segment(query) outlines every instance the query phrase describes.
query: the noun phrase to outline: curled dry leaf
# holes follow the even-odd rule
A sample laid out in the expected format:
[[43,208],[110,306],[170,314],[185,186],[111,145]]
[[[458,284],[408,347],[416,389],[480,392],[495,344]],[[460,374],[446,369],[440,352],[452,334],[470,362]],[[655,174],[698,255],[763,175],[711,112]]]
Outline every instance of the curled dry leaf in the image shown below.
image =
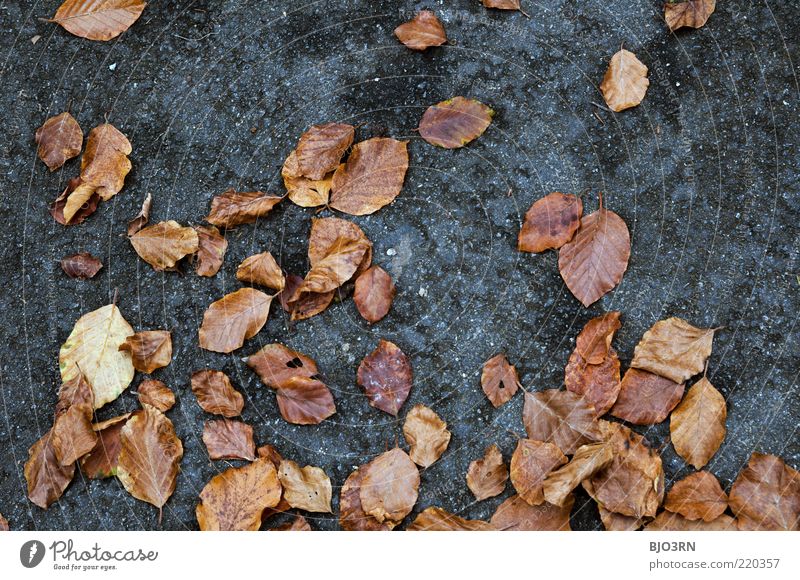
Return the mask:
[[357,371],[357,380],[359,385],[365,392],[369,400],[370,405],[391,415],[396,416],[409,394],[412,384],[412,369],[408,357],[394,343],[381,339],[377,348],[363,359]]
[[342,157],[353,142],[354,134],[354,127],[347,124],[333,123],[313,126],[302,135],[295,150],[300,176],[313,180],[321,180],[329,173],[337,169]]
[[59,499],[73,478],[75,468],[73,463],[65,466],[61,465],[56,456],[52,441],[52,431],[48,431],[28,450],[29,456],[24,467],[24,474],[27,484],[27,490],[30,501],[43,509],[47,509],[52,503]]
[[146,5],[145,0],[65,0],[50,21],[58,24],[73,35],[91,40],[106,41],[114,38],[129,28],[140,16]]
[[200,493],[200,503],[196,509],[196,515],[201,531],[254,531],[259,529],[264,511],[277,505],[280,501],[282,488],[278,479],[277,470],[268,458],[259,458],[244,467],[230,468],[211,479]]
[[61,267],[65,274],[70,277],[84,280],[92,278],[96,275],[103,266],[102,262],[91,254],[87,252],[82,252],[63,258],[60,262]]
[[191,388],[201,408],[208,413],[221,415],[228,418],[235,417],[241,414],[244,404],[243,395],[233,387],[227,375],[221,371],[207,369],[194,372],[191,378]]
[[83,456],[92,451],[97,441],[97,436],[94,431],[91,423],[93,412],[91,405],[84,403],[80,403],[71,406],[65,411],[56,417],[51,432],[51,445],[56,458],[61,466],[67,466],[72,465]]
[[144,404],[142,412],[131,416],[120,431],[120,450],[116,475],[124,487],[133,497],[149,503],[161,510],[175,489],[180,462],[183,456],[183,447],[180,439],[176,436],[172,422],[163,413],[151,406]]
[[164,367],[170,364],[172,356],[172,349],[171,332],[164,330],[138,332],[130,336],[119,346],[119,351],[130,352],[134,368],[141,372],[149,374],[160,368]]
[[662,511],[656,518],[645,527],[645,531],[736,531],[736,522],[731,516],[724,514],[709,522],[702,520],[688,520],[679,514],[666,511]]
[[199,330],[199,343],[202,348],[214,352],[229,353],[241,347],[246,339],[252,338],[259,332],[266,322],[269,314],[270,305],[273,297],[252,288],[241,288],[212,303],[205,312],[202,324]]
[[280,463],[278,476],[283,488],[284,497],[291,507],[317,513],[332,513],[331,503],[332,493],[331,481],[324,471],[320,467],[308,466],[301,468],[293,461],[283,459]]
[[365,513],[373,517],[380,523],[387,521],[397,524],[411,512],[417,500],[420,481],[418,469],[409,456],[401,449],[395,448],[380,455],[363,467],[363,477],[360,488],[360,502]]
[[256,353],[245,359],[246,364],[257,373],[264,384],[274,389],[278,389],[285,385],[289,380],[296,377],[307,378],[313,378],[319,373],[314,361],[309,357],[278,343],[274,343],[265,346]]
[[219,270],[223,263],[228,244],[227,240],[223,237],[215,226],[194,226],[198,237],[198,247],[195,262],[195,268],[198,275],[208,277],[214,276]]
[[387,315],[392,304],[396,291],[395,286],[389,274],[379,266],[374,265],[361,274],[356,280],[353,298],[358,311],[364,319],[371,323],[377,322]]
[[562,277],[572,294],[587,308],[619,284],[627,268],[631,249],[629,232],[627,226],[620,216],[602,206],[602,198],[601,205],[597,211],[584,217],[574,237],[559,250],[559,269]]
[[595,417],[595,410],[584,398],[567,391],[552,389],[540,392],[526,393],[523,411],[523,419],[529,439],[555,443],[563,453],[571,455],[582,445],[603,440],[603,434]]
[[484,7],[497,9],[508,10],[520,10],[520,0],[481,0]]
[[680,2],[666,2],[664,6],[664,18],[671,32],[683,27],[702,28],[716,8],[716,0],[687,0]]
[[719,448],[726,435],[726,421],[727,413],[725,399],[707,379],[704,377],[689,389],[686,396],[672,414],[670,421],[670,432],[673,445],[678,454],[697,469],[704,467]]
[[93,429],[97,434],[98,438],[94,447],[88,454],[81,458],[81,468],[84,474],[91,479],[97,479],[109,477],[116,475],[120,449],[120,434],[122,429],[132,413],[125,414],[93,425]]
[[491,525],[496,529],[502,531],[570,531],[570,515],[574,502],[574,498],[569,496],[562,507],[555,506],[545,502],[537,506],[532,506],[518,495],[513,495],[498,506],[490,521]]
[[259,191],[249,192],[237,192],[231,188],[212,199],[210,212],[206,219],[210,224],[223,228],[230,228],[244,224],[253,223],[270,212],[276,204],[284,198],[277,196],[271,196]]
[[494,527],[487,522],[479,520],[468,520],[437,507],[429,507],[419,514],[416,518],[407,528],[408,531],[493,531]]
[[335,404],[329,388],[319,380],[299,376],[295,376],[286,381],[277,391],[276,396],[279,409],[282,416],[285,420],[293,424],[303,425],[318,424],[336,412]]
[[457,96],[431,106],[424,113],[419,125],[420,136],[428,143],[448,149],[460,148],[482,135],[491,123],[494,112],[491,108],[476,100]]
[[69,221],[64,217],[64,211],[68,200],[70,196],[81,183],[80,176],[69,180],[64,190],[56,199],[53,204],[49,209],[51,216],[59,223],[63,225],[76,225],[81,223],[89,216],[95,212],[100,201],[100,196],[95,193],[88,198],[74,214]]
[[518,251],[537,253],[552,249],[557,249],[571,240],[580,225],[583,208],[582,202],[576,195],[553,192],[533,203],[526,213],[524,222],[518,236]]
[[303,278],[293,274],[289,274],[286,276],[285,287],[278,295],[282,308],[288,313],[292,313],[292,304],[290,304],[289,300],[303,283]]
[[618,112],[639,105],[644,98],[650,82],[647,77],[648,69],[633,53],[623,48],[612,57],[600,87],[606,103],[611,110]]
[[576,340],[576,351],[588,364],[601,364],[607,357],[611,348],[611,343],[616,332],[621,326],[620,318],[621,312],[613,311],[591,319],[581,331]]
[[579,447],[568,464],[549,474],[543,484],[544,499],[549,503],[558,506],[563,506],[570,496],[572,491],[584,481],[608,465],[613,460],[613,451],[610,445],[603,443],[596,443]]
[[421,10],[415,15],[413,19],[398,26],[394,31],[395,36],[406,46],[413,50],[423,51],[430,47],[440,46],[447,41],[445,30],[438,18],[432,11],[426,10]]
[[342,237],[336,239],[325,256],[315,264],[305,277],[303,284],[296,292],[295,296],[305,293],[323,294],[337,289],[350,279],[354,275],[366,254],[369,248],[368,243],[362,240]]
[[800,472],[790,467],[779,457],[757,453],[753,453],[747,465],[740,473],[730,490],[729,501],[731,509],[736,517],[740,529],[757,530],[778,530],[795,531],[800,530]]
[[704,370],[706,362],[712,351],[713,338],[715,330],[696,328],[681,318],[673,317],[655,323],[644,335],[636,347],[631,367],[646,370],[672,380],[677,383],[681,383]]
[[424,468],[428,467],[438,460],[447,448],[452,434],[447,429],[447,424],[431,409],[418,403],[407,414],[403,427],[403,433],[407,442],[410,446],[409,456],[418,465]]
[[206,421],[202,436],[203,441],[206,446],[210,459],[242,459],[251,461],[255,459],[256,453],[252,427],[240,421],[234,421],[226,419]]
[[466,477],[467,485],[478,501],[499,495],[504,491],[506,482],[509,477],[508,469],[505,464],[498,446],[494,444],[487,448],[483,457],[470,463]]
[[366,514],[361,503],[360,494],[364,471],[363,467],[356,470],[348,476],[341,490],[339,506],[339,520],[341,528],[348,531],[386,531],[391,529],[397,524],[388,520],[380,522],[370,515]]
[[390,138],[375,137],[356,144],[353,148],[347,162],[336,170],[333,177],[330,207],[348,214],[355,215],[371,214],[393,201],[401,191],[409,161],[407,149],[407,141],[400,141]]
[[134,333],[116,305],[110,304],[82,316],[76,323],[68,338],[61,347],[59,355],[59,366],[63,383],[67,383],[82,374],[92,388],[94,396],[94,408],[97,409],[116,399],[131,382],[134,375],[134,368],[130,354],[119,350],[120,346]]
[[308,522],[303,516],[297,515],[294,519],[278,526],[274,527],[271,531],[312,531],[312,529]]
[[127,235],[132,236],[143,228],[148,223],[149,219],[150,210],[152,203],[152,194],[148,193],[143,202],[139,214],[127,223]]
[[511,399],[521,386],[516,368],[510,364],[504,354],[498,354],[484,363],[481,378],[481,385],[484,392],[489,400],[496,409]]
[[615,349],[610,349],[607,357],[599,364],[587,364],[576,349],[572,354],[565,369],[565,386],[568,390],[585,398],[589,404],[593,406],[597,417],[601,416],[613,406],[618,396],[620,389],[620,362]]
[[644,371],[630,368],[621,381],[619,395],[610,413],[614,416],[637,425],[652,425],[662,422],[682,399],[684,392],[684,384],[674,382],[669,379]]
[[142,382],[137,388],[139,402],[142,406],[149,405],[154,407],[163,413],[171,409],[176,402],[175,395],[172,391],[166,384],[158,380],[150,379]]
[[236,273],[237,279],[242,282],[264,286],[280,292],[285,286],[285,278],[280,267],[270,252],[264,252],[247,257],[239,266]]
[[683,479],[675,483],[667,494],[664,506],[666,510],[679,514],[689,520],[696,520],[701,519],[708,523],[720,517],[728,506],[727,497],[716,477],[707,471],[700,471],[689,475]]
[[520,439],[511,459],[510,468],[510,477],[513,485],[519,496],[531,505],[538,505],[544,502],[543,484],[545,479],[553,470],[566,463],[567,459],[556,445],[530,439]]
[[622,515],[605,509],[598,505],[600,517],[604,527],[608,531],[635,531],[640,529],[644,523],[646,519]]
[[315,207],[327,205],[331,188],[333,175],[332,171],[321,179],[313,180],[302,176],[296,151],[292,151],[285,161],[281,172],[289,199],[298,206],[305,207]]
[[83,133],[78,123],[68,111],[45,120],[44,124],[36,130],[35,141],[38,145],[38,155],[51,171],[59,168],[68,160],[78,155],[82,149]]
[[198,252],[199,242],[198,233],[192,227],[184,227],[175,221],[169,220],[145,227],[135,233],[129,239],[137,254],[157,271],[174,270],[177,262],[186,256]]

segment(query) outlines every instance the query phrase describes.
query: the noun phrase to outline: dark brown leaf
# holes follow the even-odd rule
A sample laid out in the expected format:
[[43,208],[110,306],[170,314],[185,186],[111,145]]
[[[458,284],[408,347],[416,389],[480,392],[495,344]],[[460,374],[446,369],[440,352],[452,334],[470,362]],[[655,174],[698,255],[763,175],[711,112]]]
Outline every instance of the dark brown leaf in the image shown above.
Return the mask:
[[575,499],[571,495],[565,502],[563,507],[554,506],[545,502],[537,506],[532,506],[517,495],[513,495],[498,506],[490,522],[495,529],[503,531],[570,531],[570,514]]
[[130,336],[119,346],[119,350],[131,353],[134,368],[141,372],[149,374],[160,368],[164,367],[170,364],[172,356],[172,344],[170,331],[161,330],[139,332]]
[[689,389],[684,399],[673,412],[670,421],[670,432],[673,444],[678,454],[697,469],[704,467],[719,448],[726,435],[726,421],[727,413],[725,399],[704,376],[703,378]]
[[481,378],[481,385],[483,390],[487,397],[496,409],[511,399],[520,387],[519,377],[515,367],[509,363],[504,354],[498,354],[493,357],[484,363]]
[[631,367],[648,371],[670,379],[677,383],[682,383],[704,370],[706,362],[712,351],[713,337],[715,330],[698,328],[679,318],[673,317],[655,323],[644,335],[636,347]]
[[415,520],[407,527],[407,531],[493,531],[494,527],[487,522],[479,520],[468,520],[437,507],[429,507],[419,514]]
[[427,108],[419,124],[419,134],[428,143],[448,149],[460,148],[477,138],[487,129],[491,122],[494,112],[491,108],[473,99],[457,96]]
[[389,521],[397,524],[410,513],[416,503],[420,481],[419,473],[415,464],[403,450],[395,448],[380,455],[364,466],[360,490],[360,502],[365,513],[373,517],[379,522]]
[[256,456],[252,427],[240,421],[233,421],[226,419],[206,421],[202,436],[203,441],[206,446],[210,459],[235,459],[254,460]]
[[206,221],[218,227],[229,228],[244,224],[253,223],[270,212],[276,204],[284,198],[277,196],[269,196],[259,191],[249,192],[237,192],[231,188],[212,199],[211,209]]
[[96,275],[103,266],[102,262],[91,254],[87,252],[82,252],[63,258],[60,262],[61,267],[65,274],[70,277],[84,280],[92,278]]
[[194,226],[198,236],[198,247],[195,259],[195,268],[198,275],[208,277],[214,276],[219,270],[223,263],[228,244],[227,240],[223,237],[215,226]]
[[99,437],[93,449],[81,459],[81,468],[84,474],[91,479],[97,479],[109,477],[116,475],[120,449],[120,433],[125,424],[132,414],[128,413],[94,425],[93,428]]
[[716,5],[716,0],[689,0],[681,2],[666,2],[664,6],[664,18],[671,32],[683,27],[700,28],[705,25],[710,16],[714,12]]
[[72,480],[75,468],[73,463],[63,467],[56,457],[52,442],[51,430],[44,435],[29,449],[29,457],[24,466],[24,473],[27,484],[27,490],[30,501],[43,509],[47,509],[51,504],[60,498],[66,488]]
[[317,315],[325,311],[332,302],[336,293],[336,289],[326,293],[304,292],[299,292],[299,287],[289,302],[292,321],[304,320]]
[[307,378],[313,378],[317,376],[318,370],[314,361],[309,357],[298,352],[294,351],[279,343],[274,343],[265,346],[256,353],[245,359],[246,364],[257,373],[264,384],[274,389],[278,389],[285,385],[291,379],[296,377]]
[[[289,301],[303,282],[303,278],[294,274],[288,274],[285,279],[285,285],[283,290],[278,295],[282,307],[286,312],[291,313],[292,311],[292,305]],[[333,297],[333,293],[331,293],[331,301]]]
[[544,502],[543,484],[546,477],[553,471],[563,464],[567,463],[567,459],[556,445],[530,439],[520,439],[512,457],[510,465],[510,477],[513,485],[519,496],[532,505],[539,505]]
[[[270,252],[264,252],[247,257],[239,266],[236,273],[237,280],[246,283],[255,284],[268,287],[279,292],[285,288],[286,280],[281,269]],[[303,283],[301,278],[301,283],[296,286],[292,293]]]
[[584,481],[608,465],[613,460],[613,451],[611,446],[606,443],[596,443],[579,447],[568,464],[549,474],[543,484],[544,499],[549,503],[558,506],[563,506],[573,491],[577,487]]
[[613,338],[617,330],[621,327],[620,312],[615,311],[606,313],[590,320],[584,327],[576,340],[576,350],[585,361],[590,364],[601,364],[608,356]]
[[451,433],[447,429],[447,424],[431,409],[418,403],[408,412],[403,427],[403,434],[410,447],[409,455],[416,464],[424,468],[428,467],[438,460],[446,449],[450,441]]
[[412,369],[409,359],[394,343],[381,339],[377,348],[363,359],[358,369],[357,376],[358,385],[366,392],[370,405],[391,415],[396,416],[409,394],[412,384]]
[[509,475],[508,469],[505,464],[498,446],[494,444],[487,448],[483,457],[470,463],[466,477],[468,486],[478,501],[499,495],[504,491]]
[[596,417],[601,416],[613,406],[618,396],[620,389],[620,362],[615,349],[610,349],[608,355],[601,364],[587,364],[576,349],[572,354],[565,369],[565,385],[568,390],[585,398],[588,403],[594,407]]
[[148,193],[144,200],[139,214],[127,223],[127,235],[131,236],[135,234],[148,224],[150,211],[152,200],[152,194]]
[[689,520],[696,520],[701,519],[707,522],[715,521],[727,509],[728,503],[727,497],[720,484],[714,475],[706,471],[700,471],[689,475],[683,479],[675,483],[667,494],[664,508],[671,512],[677,513]]
[[194,372],[191,378],[191,388],[201,408],[208,413],[221,415],[228,418],[235,417],[241,414],[244,404],[243,395],[233,387],[227,375],[221,371],[207,369]]
[[568,391],[552,389],[540,392],[526,393],[523,411],[523,419],[529,439],[553,442],[566,454],[571,455],[582,445],[603,440],[603,434],[595,417],[594,408],[583,398]]
[[204,314],[203,322],[199,330],[199,343],[201,348],[214,352],[229,353],[241,347],[246,340],[256,335],[266,323],[269,314],[270,306],[273,297],[252,288],[241,288],[212,303]]
[[355,280],[354,302],[361,316],[370,323],[378,322],[388,314],[396,292],[395,286],[389,274],[377,265],[370,267]]
[[38,155],[51,171],[59,168],[68,160],[80,154],[83,140],[83,133],[78,123],[68,111],[47,119],[35,134],[35,140],[38,145]]
[[157,271],[174,270],[177,262],[186,256],[193,254],[198,251],[199,239],[197,232],[192,227],[184,227],[172,220],[170,220],[142,228],[129,238],[132,245],[137,254]]
[[360,496],[361,487],[364,474],[364,467],[357,469],[349,475],[341,489],[339,520],[342,529],[349,531],[385,531],[390,530],[396,525],[393,521],[387,520],[380,522],[372,516],[365,513],[362,506]]
[[314,180],[321,180],[330,172],[336,170],[342,157],[353,142],[354,134],[354,127],[347,124],[331,123],[316,125],[307,130],[300,138],[296,149],[297,161],[301,176]]
[[423,51],[430,47],[440,46],[447,41],[445,30],[438,18],[432,11],[426,10],[421,10],[415,15],[413,19],[398,26],[394,31],[395,36],[406,46],[413,50]]
[[785,464],[782,458],[753,452],[747,465],[740,473],[730,490],[729,501],[730,507],[737,519],[740,529],[763,530],[778,530],[795,531],[800,530],[800,473]]
[[58,196],[49,210],[52,217],[59,223],[63,225],[76,225],[81,223],[89,216],[95,212],[100,201],[100,196],[96,193],[89,197],[74,214],[69,222],[64,216],[64,211],[69,197],[81,183],[81,179],[78,177],[70,179],[64,191]]
[[329,388],[319,380],[299,376],[295,376],[285,381],[277,391],[277,403],[282,417],[287,421],[294,424],[303,425],[318,424],[336,412],[335,404]]
[[106,41],[114,38],[129,28],[140,16],[146,5],[145,0],[103,0],[99,2],[95,0],[64,0],[51,21],[56,23],[72,34],[86,39],[98,41]]
[[537,253],[552,249],[558,249],[571,240],[580,224],[583,211],[582,201],[576,195],[553,192],[533,203],[525,215],[525,219],[518,236],[518,251]]
[[174,393],[169,388],[166,384],[159,380],[150,379],[141,382],[137,388],[139,402],[143,406],[146,404],[154,407],[163,413],[165,413],[173,407],[176,401]]
[[682,399],[684,392],[684,384],[675,383],[669,379],[641,370],[630,368],[625,374],[621,382],[619,396],[610,413],[614,416],[637,425],[652,425],[662,422]]
[[56,417],[51,432],[51,444],[56,458],[61,466],[70,466],[93,449],[97,440],[97,436],[93,430],[91,421],[94,409],[88,404],[82,403],[70,406],[67,410]]

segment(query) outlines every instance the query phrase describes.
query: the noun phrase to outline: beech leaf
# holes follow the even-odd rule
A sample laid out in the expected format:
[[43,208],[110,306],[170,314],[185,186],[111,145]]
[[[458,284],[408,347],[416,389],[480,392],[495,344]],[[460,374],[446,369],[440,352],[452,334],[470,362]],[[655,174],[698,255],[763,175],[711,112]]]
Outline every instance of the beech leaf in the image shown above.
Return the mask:
[[210,459],[234,459],[255,460],[256,450],[253,435],[253,428],[249,425],[240,421],[233,421],[226,419],[206,421],[202,436],[203,441],[206,446]]
[[313,180],[302,176],[296,151],[292,151],[285,161],[281,173],[289,199],[298,206],[305,207],[315,207],[327,205],[332,184],[333,171],[319,179]]
[[24,467],[24,474],[27,484],[27,490],[30,501],[43,509],[47,509],[51,504],[60,498],[66,488],[72,480],[75,468],[73,463],[66,465],[61,465],[56,456],[52,441],[52,431],[48,431],[28,450],[29,456]]
[[394,31],[395,36],[407,47],[413,50],[423,51],[430,47],[440,46],[447,41],[445,30],[438,18],[432,11],[426,10],[421,10],[411,20],[396,27]]
[[363,359],[357,371],[357,380],[359,385],[365,392],[369,400],[370,405],[391,415],[396,416],[409,394],[412,384],[412,369],[408,357],[394,343],[381,339],[377,348]]
[[89,40],[106,41],[114,38],[129,28],[140,16],[146,5],[145,0],[65,0],[56,12],[51,21],[56,23],[72,34]]
[[198,252],[199,242],[199,237],[195,229],[181,226],[174,220],[170,220],[142,228],[129,238],[132,245],[137,254],[157,271],[174,270],[177,262],[186,256]]
[[173,407],[176,401],[174,393],[166,384],[159,380],[150,379],[144,381],[138,385],[137,389],[139,402],[143,406],[146,404],[154,407],[163,413],[165,413]]
[[332,244],[327,254],[313,266],[306,276],[302,285],[296,290],[296,295],[303,293],[310,293],[323,294],[337,289],[353,277],[369,248],[368,244],[362,240],[340,237]]
[[565,385],[568,390],[584,397],[588,403],[594,407],[596,416],[601,416],[612,407],[617,399],[620,389],[620,362],[615,349],[610,349],[604,360],[599,364],[588,364],[581,356],[576,348],[571,355],[565,370]]
[[88,252],[82,252],[63,258],[60,262],[61,267],[65,274],[70,277],[84,280],[92,278],[99,272],[103,265],[101,261]]
[[716,5],[716,0],[688,0],[680,2],[666,2],[664,6],[664,18],[671,32],[684,27],[688,27],[697,29],[703,27],[715,9]]
[[64,211],[71,195],[80,185],[81,181],[80,176],[69,180],[64,190],[56,199],[49,209],[51,216],[59,223],[63,225],[76,225],[81,223],[89,216],[95,212],[100,201],[100,196],[96,193],[91,194],[81,205],[68,221],[64,216]]
[[316,267],[323,259],[331,253],[335,243],[341,238],[355,240],[364,242],[368,247],[367,253],[356,271],[355,275],[361,274],[370,267],[372,256],[372,244],[359,226],[350,221],[339,218],[331,217],[327,218],[313,218],[308,247],[308,257],[312,268]]
[[558,506],[563,506],[575,488],[583,482],[608,465],[613,460],[613,448],[606,443],[596,443],[582,446],[578,448],[569,463],[549,474],[543,484],[544,499],[549,503]]
[[520,10],[520,0],[481,0],[484,7],[505,10]]
[[736,531],[737,527],[736,521],[729,515],[723,514],[714,520],[707,522],[701,519],[692,521],[678,514],[667,511],[662,511],[656,518],[645,527],[645,531]]
[[707,379],[704,377],[689,389],[684,399],[673,412],[670,421],[670,431],[673,444],[678,454],[697,469],[704,467],[719,448],[726,435],[726,421],[727,413],[725,399]]
[[642,369],[670,379],[677,383],[681,383],[704,370],[706,362],[711,353],[715,329],[699,329],[680,318],[672,317],[655,323],[644,335],[635,349],[631,367]]
[[146,226],[149,220],[149,216],[152,203],[152,194],[148,193],[143,202],[140,212],[132,219],[127,223],[127,235],[132,236]]
[[303,516],[297,515],[294,519],[290,521],[280,525],[272,529],[272,531],[312,531],[311,527],[307,520]]
[[223,237],[215,226],[194,226],[198,237],[198,246],[195,261],[195,268],[198,275],[206,277],[210,277],[216,275],[223,263],[228,244],[227,240]]
[[431,144],[448,149],[460,148],[477,138],[487,129],[491,122],[494,112],[491,108],[476,100],[457,96],[434,105],[430,106],[425,112],[419,124],[419,133],[424,140]]
[[276,394],[277,402],[282,417],[287,421],[293,424],[303,425],[318,424],[335,413],[336,409],[332,394],[327,386],[319,380],[298,376],[294,376],[281,385]]
[[211,209],[206,221],[218,227],[229,228],[244,224],[253,223],[270,212],[276,204],[284,198],[277,196],[270,196],[259,191],[247,192],[238,192],[230,188],[212,199]]
[[614,311],[606,313],[590,320],[584,327],[576,339],[576,351],[588,364],[601,364],[607,357],[611,348],[611,343],[616,332],[621,327],[620,318],[621,312]]
[[719,482],[714,475],[706,471],[700,471],[689,475],[683,479],[675,483],[667,494],[664,506],[666,510],[679,514],[689,520],[696,520],[701,519],[707,522],[715,521],[727,509],[728,499]]
[[553,192],[533,203],[525,215],[525,219],[518,236],[518,250],[522,252],[540,253],[550,249],[558,249],[571,240],[580,225],[583,208],[582,202],[576,195]]
[[544,502],[543,484],[545,479],[551,472],[567,462],[567,458],[555,444],[529,439],[520,439],[511,459],[510,468],[510,479],[519,496],[531,505],[538,505]]
[[332,513],[331,503],[332,491],[331,481],[321,468],[312,466],[300,468],[298,464],[292,461],[283,459],[280,463],[278,476],[283,488],[284,497],[291,507],[317,513]]
[[319,373],[314,361],[309,357],[278,343],[274,343],[265,346],[256,353],[245,359],[246,364],[257,373],[264,384],[274,389],[278,389],[287,384],[289,380],[296,377],[307,378],[313,378]]
[[645,518],[640,518],[622,515],[608,510],[598,505],[600,517],[604,527],[608,531],[635,531],[640,529],[645,522]]
[[121,444],[120,435],[122,428],[133,413],[127,413],[94,425],[93,430],[97,433],[98,439],[93,449],[86,455],[81,458],[81,470],[91,479],[97,479],[115,476],[117,469]]
[[212,303],[205,312],[202,325],[199,330],[199,342],[201,348],[214,352],[229,353],[241,347],[246,339],[252,338],[259,332],[266,322],[269,314],[270,305],[273,297],[252,288],[241,288]]
[[38,155],[51,171],[59,168],[68,160],[80,154],[83,140],[83,133],[78,123],[68,111],[47,119],[35,134],[35,140],[38,145]]
[[361,274],[356,280],[353,298],[357,309],[362,317],[370,323],[378,322],[387,315],[392,304],[396,291],[395,286],[389,274],[375,264]]
[[381,522],[364,512],[360,497],[361,487],[364,474],[364,467],[355,470],[349,475],[341,489],[339,507],[339,522],[342,529],[349,531],[386,531],[392,529],[396,524],[388,519]]
[[575,500],[570,495],[562,507],[555,506],[545,502],[537,506],[532,506],[518,495],[513,495],[499,505],[491,519],[490,522],[495,529],[503,531],[570,531],[570,514]]
[[424,468],[428,467],[437,461],[445,451],[450,441],[451,433],[447,429],[447,424],[431,409],[418,403],[407,413],[403,428],[403,434],[410,447],[409,455],[416,464]]
[[364,473],[360,488],[360,500],[365,513],[372,516],[380,523],[387,521],[397,524],[411,512],[417,500],[420,477],[417,467],[408,455],[401,449],[395,448],[378,456],[362,468]]
[[523,411],[523,419],[529,439],[555,443],[563,453],[571,455],[582,445],[603,440],[603,433],[595,417],[595,410],[584,398],[567,391],[552,389],[539,392],[526,393]]
[[487,448],[483,457],[470,463],[466,477],[468,487],[478,501],[499,495],[504,491],[509,475],[508,469],[503,460],[502,454],[495,443]]
[[730,490],[729,501],[731,509],[736,517],[739,529],[752,530],[775,530],[796,531],[800,530],[800,472],[790,467],[779,457],[757,453],[753,453],[747,465],[740,473]]
[[51,433],[51,444],[56,458],[61,466],[70,466],[93,449],[97,439],[91,423],[93,412],[92,406],[85,403],[71,405],[66,411],[56,416]]
[[484,392],[489,400],[496,409],[504,404],[512,398],[521,386],[516,368],[510,364],[504,354],[498,354],[486,361],[483,366],[481,378],[481,385]]
[[300,176],[315,180],[322,180],[328,173],[337,169],[342,157],[353,142],[354,134],[354,127],[348,124],[332,123],[313,126],[302,135],[295,150]]
[[119,351],[130,352],[134,368],[141,372],[149,374],[158,369],[170,364],[172,356],[172,349],[171,332],[164,330],[138,332],[131,335],[119,346]]
[[243,395],[233,387],[227,375],[221,371],[206,369],[192,373],[191,388],[201,408],[208,413],[221,415],[227,418],[235,417],[241,414],[244,404]]
[[469,520],[448,512],[438,507],[429,507],[419,514],[416,518],[407,528],[408,531],[493,531],[494,527],[487,522],[479,520]]
[[685,387],[683,383],[676,383],[666,378],[644,371],[630,368],[621,381],[619,395],[610,413],[614,416],[637,425],[652,425],[662,422],[682,399]]
[[622,48],[612,57],[600,87],[606,103],[611,110],[618,112],[634,107],[640,104],[644,98],[650,82],[647,77],[648,69],[633,53]]
[[270,288],[279,292],[284,289],[286,281],[281,269],[270,252],[264,252],[247,257],[239,266],[236,273],[237,280],[245,283],[261,285]]

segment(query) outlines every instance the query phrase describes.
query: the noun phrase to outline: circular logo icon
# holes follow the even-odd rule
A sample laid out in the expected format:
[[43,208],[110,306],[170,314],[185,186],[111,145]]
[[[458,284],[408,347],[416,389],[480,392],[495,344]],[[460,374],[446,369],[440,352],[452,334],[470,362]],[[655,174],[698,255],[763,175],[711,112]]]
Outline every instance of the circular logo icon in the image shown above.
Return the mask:
[[23,544],[20,550],[20,560],[23,566],[27,568],[33,568],[39,565],[44,558],[46,549],[43,543],[37,540],[30,540]]

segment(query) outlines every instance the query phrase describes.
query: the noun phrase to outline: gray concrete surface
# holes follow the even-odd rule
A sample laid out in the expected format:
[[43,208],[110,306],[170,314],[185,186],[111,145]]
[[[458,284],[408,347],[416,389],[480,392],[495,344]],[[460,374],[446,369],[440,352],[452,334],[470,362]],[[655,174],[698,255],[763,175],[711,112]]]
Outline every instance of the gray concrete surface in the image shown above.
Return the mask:
[[[196,499],[205,482],[229,464],[209,461],[200,437],[205,419],[188,386],[193,369],[222,368],[246,395],[244,419],[255,427],[258,443],[274,443],[287,457],[326,469],[337,491],[352,468],[402,438],[401,423],[370,407],[354,381],[357,364],[383,337],[394,341],[412,357],[416,381],[402,414],[416,402],[431,406],[449,423],[454,437],[444,457],[423,473],[418,510],[435,504],[469,518],[487,518],[508,494],[476,504],[464,481],[467,465],[495,441],[509,458],[521,426],[521,396],[495,411],[479,389],[480,364],[502,349],[517,366],[526,389],[558,388],[576,334],[588,318],[610,309],[622,310],[624,323],[616,343],[625,364],[642,333],[655,321],[675,314],[702,326],[721,326],[710,363],[709,377],[728,399],[728,437],[708,467],[728,487],[752,451],[776,453],[799,468],[800,370],[798,192],[798,6],[791,0],[722,1],[703,30],[667,34],[656,0],[523,2],[531,16],[484,9],[477,0],[261,2],[255,0],[151,2],[141,19],[122,37],[107,43],[88,42],[37,19],[54,14],[58,0],[0,3],[3,138],[0,142],[2,316],[0,356],[0,510],[16,529],[196,529]],[[154,271],[137,257],[122,233],[147,192],[154,193],[153,218],[200,224],[212,196],[230,186],[281,193],[280,164],[308,124],[335,120],[358,123],[357,139],[383,134],[410,140],[411,168],[397,202],[371,216],[354,219],[375,243],[375,260],[395,277],[399,295],[388,318],[371,327],[359,318],[351,299],[294,328],[277,309],[260,334],[230,356],[200,351],[195,335],[206,305],[237,286],[236,265],[249,254],[270,249],[287,270],[303,274],[311,212],[284,202],[267,220],[229,233],[230,247],[223,269],[214,279]],[[156,509],[130,497],[116,480],[89,481],[78,475],[61,500],[45,512],[27,501],[22,470],[29,446],[49,427],[59,379],[57,359],[59,347],[80,315],[108,303],[116,290],[123,313],[137,329],[172,328],[175,362],[155,374],[175,390],[179,404],[169,413],[185,446],[181,476],[159,527]],[[514,250],[521,217],[532,201],[553,190],[583,194],[587,211],[596,209],[596,192],[629,223],[633,245],[630,267],[620,287],[587,311],[570,295],[558,275],[556,254],[522,255]],[[50,218],[46,208],[80,166],[77,158],[52,175],[36,157],[33,134],[44,119],[69,107],[86,133],[106,117],[131,138],[134,168],[123,191],[82,225],[65,229]],[[294,427],[280,419],[273,395],[239,359],[276,340],[314,357],[333,389],[339,413],[318,427]],[[498,111],[487,133],[465,149],[444,152],[421,141],[414,130],[426,106],[457,94],[478,98]],[[623,43],[650,68],[651,87],[641,107],[613,115],[594,106],[607,61]],[[438,11],[452,43],[421,55],[403,48],[392,35],[393,28],[423,6]],[[106,263],[96,280],[85,282],[65,278],[56,260],[77,251],[91,251]],[[668,443],[668,425],[637,429],[662,450],[669,481],[691,472]],[[597,510],[581,493],[572,518],[575,529],[599,528]],[[103,419],[136,407],[130,391],[97,414]],[[336,529],[334,516],[310,518],[315,529]]]

